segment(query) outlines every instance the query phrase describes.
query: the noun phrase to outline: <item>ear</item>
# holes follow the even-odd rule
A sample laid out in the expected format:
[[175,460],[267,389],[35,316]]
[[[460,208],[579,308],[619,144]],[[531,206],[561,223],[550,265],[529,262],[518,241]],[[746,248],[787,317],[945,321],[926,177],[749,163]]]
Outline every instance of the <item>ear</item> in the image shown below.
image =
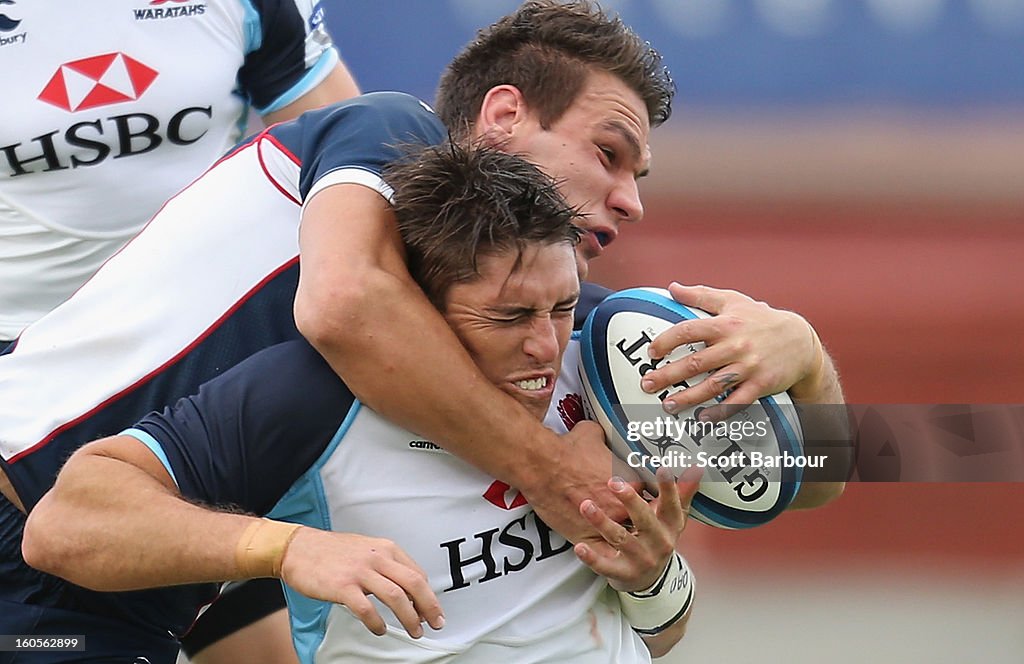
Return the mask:
[[526,121],[529,116],[529,111],[522,93],[517,87],[507,84],[492,87],[486,94],[482,102],[477,124],[478,136],[484,137],[486,142],[496,145],[505,144],[513,135],[519,126]]

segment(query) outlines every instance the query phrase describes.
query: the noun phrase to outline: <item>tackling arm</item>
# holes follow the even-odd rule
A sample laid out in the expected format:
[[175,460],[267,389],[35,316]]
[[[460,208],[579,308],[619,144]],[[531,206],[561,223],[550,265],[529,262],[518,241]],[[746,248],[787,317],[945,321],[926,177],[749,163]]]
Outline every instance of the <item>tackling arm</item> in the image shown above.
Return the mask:
[[[575,542],[594,531],[578,513],[579,502],[591,495],[616,516],[624,516],[605,486],[613,464],[601,434],[589,428],[559,438],[483,377],[445,322],[411,278],[405,265],[402,246],[392,214],[383,198],[370,189],[354,185],[334,185],[323,190],[307,202],[300,231],[301,272],[295,307],[296,323],[303,334],[321,352],[358,398],[383,416],[434,441],[488,473],[518,488],[551,527]],[[346,211],[344,225],[334,218],[338,210]]]
[[384,634],[385,624],[366,596],[373,593],[393,611],[413,639],[422,636],[422,620],[438,629],[443,625],[442,612],[423,571],[391,541],[301,527],[284,547],[274,568],[280,572],[253,574],[238,549],[248,529],[261,521],[258,517],[209,509],[184,500],[167,470],[149,448],[131,436],[117,436],[93,442],[72,455],[52,488],[29,515],[22,544],[24,559],[33,567],[98,591],[121,591],[181,584],[231,580],[255,576],[276,576],[307,596],[348,606],[374,634]]

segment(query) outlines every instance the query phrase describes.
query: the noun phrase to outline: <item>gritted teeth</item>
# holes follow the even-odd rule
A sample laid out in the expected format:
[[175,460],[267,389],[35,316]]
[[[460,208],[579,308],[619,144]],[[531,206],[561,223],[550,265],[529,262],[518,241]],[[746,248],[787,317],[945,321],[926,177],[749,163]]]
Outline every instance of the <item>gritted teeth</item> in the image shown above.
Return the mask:
[[529,391],[534,391],[544,389],[548,383],[547,377],[541,377],[537,378],[517,381],[514,383],[518,388]]

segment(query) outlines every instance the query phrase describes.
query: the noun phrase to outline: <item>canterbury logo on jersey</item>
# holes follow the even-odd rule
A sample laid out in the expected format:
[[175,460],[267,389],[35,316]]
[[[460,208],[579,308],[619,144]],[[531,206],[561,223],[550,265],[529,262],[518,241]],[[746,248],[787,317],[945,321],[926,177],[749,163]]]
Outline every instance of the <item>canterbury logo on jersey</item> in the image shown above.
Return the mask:
[[12,35],[8,34],[17,29],[21,24],[22,20],[8,14],[14,12],[8,8],[16,3],[12,0],[0,0],[0,47],[25,42],[28,33],[24,32]]
[[[0,32],[11,32],[18,28],[22,20],[13,18],[4,13],[0,13]],[[0,6],[10,6],[16,3],[12,0],[0,0]]]
[[413,440],[408,443],[408,447],[411,449],[425,451],[447,453],[444,449],[432,442],[423,440]]
[[[133,10],[134,16],[137,21],[154,20],[198,16],[204,14],[206,9],[206,4],[191,4],[193,0],[151,0],[149,8],[138,8]],[[168,4],[172,6],[160,6]]]

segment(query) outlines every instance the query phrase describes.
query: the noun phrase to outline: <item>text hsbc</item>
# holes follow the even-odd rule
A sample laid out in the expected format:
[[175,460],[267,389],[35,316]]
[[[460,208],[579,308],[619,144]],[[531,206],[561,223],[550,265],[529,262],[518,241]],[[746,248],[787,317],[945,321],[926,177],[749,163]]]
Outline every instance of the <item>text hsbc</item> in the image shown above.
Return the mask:
[[[500,528],[495,528],[474,534],[472,542],[464,538],[441,543],[441,548],[447,550],[451,583],[443,592],[448,592],[469,587],[476,576],[476,583],[482,583],[524,569],[533,562],[540,562],[571,550],[572,544],[553,531],[532,510]],[[482,575],[470,574],[468,579],[464,570],[482,564]]]
[[[33,138],[27,143],[17,143],[0,148],[6,159],[13,177],[35,172],[48,172],[97,165],[113,155],[115,159],[143,154],[154,150],[166,140],[175,145],[183,146],[198,142],[208,131],[206,124],[198,132],[193,127],[187,135],[182,129],[187,117],[199,115],[212,119],[212,107],[186,107],[174,114],[162,129],[160,120],[155,116],[143,113],[132,113],[76,123],[67,128],[62,135],[59,129]],[[71,155],[65,164],[58,156],[57,142],[62,141],[73,148],[81,148],[80,152]],[[101,139],[116,137],[116,145]]]

